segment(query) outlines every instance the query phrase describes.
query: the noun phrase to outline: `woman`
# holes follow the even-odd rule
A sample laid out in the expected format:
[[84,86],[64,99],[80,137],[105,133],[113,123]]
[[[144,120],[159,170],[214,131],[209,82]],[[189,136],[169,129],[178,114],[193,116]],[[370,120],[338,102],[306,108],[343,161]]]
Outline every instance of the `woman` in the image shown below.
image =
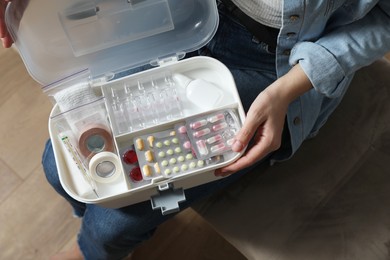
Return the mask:
[[[287,160],[296,152],[304,140],[315,135],[340,102],[352,79],[355,71],[381,57],[390,49],[390,1],[386,0],[310,0],[306,1],[288,0],[225,0],[218,3],[220,18],[219,28],[215,36],[208,45],[199,51],[199,55],[209,55],[223,62],[231,71],[235,79],[247,116],[245,123],[235,138],[233,150],[240,151],[249,144],[245,154],[233,164],[216,171],[216,175],[228,177],[215,182],[189,189],[186,193],[187,201],[181,205],[182,210],[196,200],[234,181],[259,162]],[[148,201],[120,209],[107,209],[74,201],[63,190],[59,182],[50,141],[48,143],[42,160],[47,178],[54,188],[71,203],[75,210],[76,215],[82,217],[82,225],[77,242],[73,250],[57,256],[62,259],[68,257],[92,259],[119,259],[125,257],[140,243],[151,236],[157,226],[171,216],[163,216],[157,211],[152,211]],[[4,9],[7,4],[6,0],[0,0],[0,32],[4,47],[10,47],[12,40],[4,26]]]

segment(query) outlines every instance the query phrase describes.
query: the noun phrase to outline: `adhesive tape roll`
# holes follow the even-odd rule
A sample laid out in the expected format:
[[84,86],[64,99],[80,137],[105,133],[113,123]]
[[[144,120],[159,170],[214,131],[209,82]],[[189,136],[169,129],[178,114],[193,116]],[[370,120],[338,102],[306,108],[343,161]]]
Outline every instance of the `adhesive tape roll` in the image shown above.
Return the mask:
[[112,152],[114,151],[114,146],[113,139],[111,134],[105,127],[97,126],[92,126],[86,130],[81,133],[78,144],[81,154],[87,158],[92,156],[103,151],[107,151]]
[[90,161],[89,166],[89,170],[93,179],[98,182],[105,183],[109,183],[114,181],[120,175],[121,171],[121,164],[117,155],[111,152],[102,152],[93,156]]

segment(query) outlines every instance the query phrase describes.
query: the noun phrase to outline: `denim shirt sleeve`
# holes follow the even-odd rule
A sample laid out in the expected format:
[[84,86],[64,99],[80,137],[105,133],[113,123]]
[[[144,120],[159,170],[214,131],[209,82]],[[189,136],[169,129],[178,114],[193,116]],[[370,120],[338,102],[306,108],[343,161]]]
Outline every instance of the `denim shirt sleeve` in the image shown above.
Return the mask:
[[[354,6],[354,15],[349,22],[342,24],[340,18],[335,19],[335,23],[330,30],[325,30],[324,35],[314,42],[304,41],[296,44],[292,50],[289,61],[290,65],[299,63],[317,91],[331,98],[338,97],[344,93],[350,81],[350,77],[355,71],[364,66],[368,65],[378,58],[383,57],[386,52],[390,50],[390,0],[377,1],[373,7],[367,8],[372,1],[356,1],[364,4]],[[351,10],[342,10],[347,13],[351,14]],[[338,10],[347,8],[344,6]],[[332,27],[331,23],[328,27]]]

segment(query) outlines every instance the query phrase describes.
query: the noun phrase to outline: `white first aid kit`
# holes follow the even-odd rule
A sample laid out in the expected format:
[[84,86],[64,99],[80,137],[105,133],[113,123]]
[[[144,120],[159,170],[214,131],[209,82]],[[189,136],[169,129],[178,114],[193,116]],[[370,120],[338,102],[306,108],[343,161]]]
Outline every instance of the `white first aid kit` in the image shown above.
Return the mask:
[[[80,202],[97,204],[108,208],[117,208],[151,199],[151,206],[165,214],[179,210],[179,203],[185,200],[186,189],[219,179],[214,174],[215,169],[231,164],[243,154],[231,151],[232,140],[241,127],[245,116],[232,74],[222,63],[212,58],[199,56],[183,59],[186,53],[199,49],[209,42],[214,35],[218,25],[218,13],[215,0],[35,0],[13,2],[7,7],[6,18],[7,25],[23,60],[31,76],[43,86],[43,90],[53,101],[54,105],[49,121],[49,131],[53,146],[59,176],[62,186],[69,195]],[[152,65],[150,69],[129,73],[144,65]]]

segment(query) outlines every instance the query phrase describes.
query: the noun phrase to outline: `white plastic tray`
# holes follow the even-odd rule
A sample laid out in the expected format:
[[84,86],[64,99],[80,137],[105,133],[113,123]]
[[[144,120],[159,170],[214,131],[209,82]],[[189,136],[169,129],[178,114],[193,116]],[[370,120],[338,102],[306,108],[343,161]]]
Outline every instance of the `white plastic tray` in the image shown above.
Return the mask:
[[[202,184],[215,180],[219,178],[214,176],[215,169],[229,164],[238,159],[241,154],[227,160],[217,166],[206,167],[200,172],[193,173],[166,179],[164,178],[153,180],[146,184],[137,186],[130,184],[127,174],[123,173],[117,179],[114,183],[97,187],[103,192],[99,194],[99,198],[90,193],[81,195],[76,184],[80,181],[80,177],[74,175],[75,169],[75,165],[71,158],[68,158],[61,145],[56,128],[51,120],[49,120],[49,131],[52,139],[54,152],[60,180],[66,192],[75,199],[82,202],[97,204],[106,207],[113,208],[117,208],[143,201],[148,200],[153,196],[158,195],[160,190],[168,186],[172,186],[176,189],[181,188],[184,190]],[[115,142],[117,151],[121,151],[121,146],[125,141],[128,145],[135,136],[161,131],[171,127],[180,120],[189,117],[223,109],[232,108],[237,110],[239,117],[242,123],[246,117],[238,94],[234,80],[229,70],[220,62],[212,58],[200,56],[174,62],[149,70],[122,78],[107,84],[120,83],[123,81],[129,82],[141,80],[168,70],[171,74],[180,74],[192,79],[201,79],[210,82],[223,92],[223,97],[211,108],[206,109],[187,102],[183,102],[183,118],[173,120],[173,121],[128,133],[115,136]],[[57,109],[54,106],[52,113]]]

